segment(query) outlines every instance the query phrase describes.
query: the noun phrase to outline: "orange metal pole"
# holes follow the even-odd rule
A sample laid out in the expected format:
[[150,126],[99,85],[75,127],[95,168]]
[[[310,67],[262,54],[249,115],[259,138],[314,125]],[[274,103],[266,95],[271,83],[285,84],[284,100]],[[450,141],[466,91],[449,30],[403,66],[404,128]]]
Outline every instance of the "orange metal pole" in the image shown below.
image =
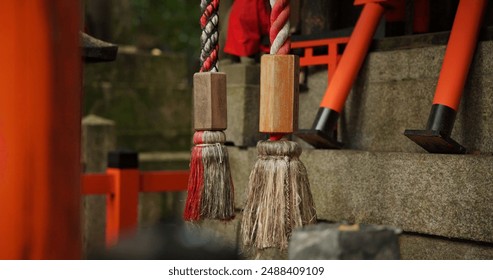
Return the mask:
[[122,233],[134,231],[137,227],[138,221],[138,200],[140,180],[140,173],[138,169],[131,169],[109,168],[108,167],[107,174],[113,176],[113,180],[114,184],[113,193],[107,195],[106,216],[107,214],[106,225],[106,246],[112,246],[117,242]]
[[433,103],[447,106],[457,111],[458,109],[462,93],[468,74],[470,65],[474,54],[483,15],[487,4],[487,0],[461,0],[459,4],[450,36],[445,55],[437,86]]
[[320,105],[322,107],[330,109],[340,113],[342,112],[345,102],[360,69],[366,55],[375,31],[382,16],[385,8],[379,3],[367,3],[364,7],[353,31],[347,44],[346,48],[336,69]]
[[322,100],[311,129],[297,131],[296,135],[316,148],[341,148],[342,144],[337,141],[337,121],[359,71],[362,65],[379,22],[383,15],[385,0],[356,0],[355,5],[365,4],[363,9],[332,77]]
[[466,148],[450,137],[454,124],[462,93],[468,74],[470,65],[475,51],[480,27],[484,13],[487,4],[487,0],[461,0],[458,7],[446,51],[435,94],[432,107],[430,112],[425,130],[405,130],[404,135],[431,153],[461,154],[466,152]]
[[79,42],[79,1],[53,0],[32,0],[28,1],[2,0],[0,4],[0,32],[2,39],[0,46],[0,59],[3,70],[0,76],[0,177],[2,183],[0,187],[0,259],[80,259],[80,130],[81,80]]

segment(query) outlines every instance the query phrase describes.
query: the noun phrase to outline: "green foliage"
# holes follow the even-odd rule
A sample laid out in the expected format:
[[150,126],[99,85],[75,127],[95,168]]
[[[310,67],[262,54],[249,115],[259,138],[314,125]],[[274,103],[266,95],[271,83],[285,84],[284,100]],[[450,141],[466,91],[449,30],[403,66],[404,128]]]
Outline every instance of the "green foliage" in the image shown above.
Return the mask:
[[131,14],[126,19],[127,32],[123,32],[118,35],[117,41],[121,41],[146,47],[157,47],[166,51],[176,51],[180,52],[194,50],[198,50],[200,46],[200,26],[199,22],[200,12],[200,1],[196,0],[129,0]]

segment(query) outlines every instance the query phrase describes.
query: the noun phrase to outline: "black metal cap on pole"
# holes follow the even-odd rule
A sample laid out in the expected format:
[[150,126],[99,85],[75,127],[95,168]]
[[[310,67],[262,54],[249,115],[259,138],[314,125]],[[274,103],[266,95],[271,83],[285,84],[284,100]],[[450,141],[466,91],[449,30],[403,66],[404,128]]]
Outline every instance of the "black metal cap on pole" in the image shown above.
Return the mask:
[[294,134],[316,148],[323,149],[338,149],[342,148],[343,144],[337,141],[337,122],[339,117],[339,113],[333,110],[327,108],[321,107],[318,112],[314,122],[311,129],[307,130],[299,130]]
[[129,169],[137,169],[139,166],[138,153],[134,151],[124,150],[119,150],[115,151],[110,151],[108,154],[108,168]]
[[466,152],[466,149],[460,144],[450,137],[453,127],[455,121],[456,111],[453,109],[444,105],[438,104],[434,104],[432,107],[425,130],[405,130],[404,135],[413,141],[427,151],[431,153],[456,154],[462,154]]

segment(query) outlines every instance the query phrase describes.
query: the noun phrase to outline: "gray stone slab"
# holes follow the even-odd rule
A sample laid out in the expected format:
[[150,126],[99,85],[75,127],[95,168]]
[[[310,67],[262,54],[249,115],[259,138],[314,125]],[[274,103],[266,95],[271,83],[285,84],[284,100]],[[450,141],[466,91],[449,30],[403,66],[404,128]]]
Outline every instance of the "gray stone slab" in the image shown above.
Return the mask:
[[353,94],[348,99],[345,110],[341,116],[340,123],[340,129],[341,139],[348,149],[383,151],[416,152],[423,152],[425,151],[408,139],[402,134],[407,128],[424,128],[432,102],[433,94],[427,90],[435,85],[435,80],[427,79],[418,83],[409,80],[396,82],[370,83],[363,85],[357,85]]
[[425,236],[404,234],[400,236],[400,244],[401,258],[405,260],[489,260],[493,259],[493,244],[476,243],[472,242],[466,242],[455,240],[450,240],[442,238],[438,238],[431,236]]
[[310,225],[294,231],[289,242],[288,256],[290,260],[395,260],[400,258],[399,249],[399,238],[400,230],[393,228],[383,226],[367,225],[352,225],[320,223],[315,225]]
[[456,118],[455,126],[452,135],[456,140],[467,148],[469,152],[493,153],[493,127],[492,123],[493,117],[493,75],[489,75],[477,76],[473,77],[467,84],[463,94],[463,98],[459,108],[459,112]]
[[437,46],[433,47],[429,47],[406,50],[399,51],[404,52],[408,55],[409,59],[408,61],[409,65],[409,78],[412,79],[430,79],[428,78],[438,79],[439,75],[441,69],[446,48],[445,46]]
[[[493,245],[488,243],[483,243],[463,241],[455,239],[449,239],[435,236],[414,234],[402,233],[399,237],[399,248],[401,260],[454,260],[493,259]],[[239,224],[241,221],[241,214],[239,211],[234,221],[224,223],[220,221],[206,220],[199,223],[199,227],[204,227],[211,231],[215,237],[228,247],[235,247],[240,248],[241,245],[238,238],[239,230]],[[254,253],[243,248],[240,251],[242,259],[287,259],[287,254],[274,249],[266,250],[260,252]]]
[[471,71],[470,76],[481,76],[491,74],[493,73],[493,58],[491,54],[493,47],[493,41],[485,41],[479,43],[476,50],[476,53],[471,66]]
[[245,63],[234,63],[225,65],[221,69],[227,74],[228,122],[228,128],[225,132],[227,137],[227,140],[233,142],[235,146],[244,147],[249,147],[254,146],[263,136],[258,132],[259,128],[260,74],[260,65],[255,63],[251,64]]
[[410,68],[409,61],[410,57],[408,52],[400,51],[389,51],[387,52],[375,52],[369,54],[359,74],[359,79],[362,79],[370,83],[396,81],[409,79],[410,75]]
[[221,67],[221,71],[227,74],[227,81],[228,85],[238,85],[242,86],[247,85],[259,85],[260,81],[260,64],[256,63],[234,63],[230,64],[227,64]]
[[301,92],[299,95],[299,110],[298,125],[300,129],[307,129],[311,127],[318,110],[319,105],[323,97],[328,84],[327,81],[327,70],[322,71],[313,69],[310,69],[308,76],[308,92]]
[[275,248],[271,248],[260,250],[255,250],[242,246],[240,239],[240,227],[242,215],[241,211],[236,213],[236,216],[234,220],[225,222],[214,220],[204,220],[194,225],[196,226],[205,228],[210,231],[215,238],[222,241],[225,247],[233,247],[237,248],[241,259],[251,259],[274,260],[282,260],[287,259],[287,251],[281,251]]
[[228,153],[229,155],[232,178],[235,190],[235,208],[242,209],[244,205],[246,200],[248,180],[251,171],[255,162],[256,158],[255,148],[249,149],[243,149],[228,147]]
[[233,142],[235,146],[242,147],[251,147],[256,145],[256,143],[264,136],[259,132],[259,98],[260,90],[258,85],[253,86],[247,85],[240,86],[232,85],[233,86],[228,85],[227,91],[228,91],[227,101],[228,105],[228,127],[225,132],[226,133],[227,141]]
[[[367,152],[342,150],[305,150],[300,158],[307,168],[319,220],[341,222],[391,225],[407,231],[468,240],[493,242],[493,193],[491,189],[493,182],[493,157],[474,155],[441,155],[402,153]],[[230,154],[236,192],[236,208],[243,208],[249,173],[256,159],[256,149],[241,150],[232,148]]]
[[[104,173],[107,166],[107,153],[115,148],[116,143],[115,130],[115,122],[95,115],[88,115],[82,119],[82,156],[84,171],[90,173]],[[91,255],[104,249],[105,245],[105,226],[106,204],[106,197],[102,195],[87,195],[82,197],[81,207],[82,215],[82,226],[83,252],[84,256]]]
[[361,152],[341,151],[313,151],[306,151],[302,159],[307,167],[319,217],[331,221],[347,221],[351,223],[385,224],[395,226],[407,231],[479,241],[493,242],[493,193],[491,189],[493,182],[493,161],[491,156],[472,156]]

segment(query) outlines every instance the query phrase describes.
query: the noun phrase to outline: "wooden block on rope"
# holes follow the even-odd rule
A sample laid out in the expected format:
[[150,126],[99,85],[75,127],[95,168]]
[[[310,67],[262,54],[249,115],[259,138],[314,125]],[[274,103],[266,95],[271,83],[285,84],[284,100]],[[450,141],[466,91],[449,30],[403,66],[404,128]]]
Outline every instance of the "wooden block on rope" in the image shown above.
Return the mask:
[[217,72],[202,72],[194,74],[194,129],[200,131],[211,130],[209,131],[225,130],[227,127],[227,108],[226,85],[226,74]]
[[294,55],[264,55],[261,59],[260,98],[260,112],[259,131],[263,133],[291,133],[297,130],[298,122],[299,67],[299,58]]

